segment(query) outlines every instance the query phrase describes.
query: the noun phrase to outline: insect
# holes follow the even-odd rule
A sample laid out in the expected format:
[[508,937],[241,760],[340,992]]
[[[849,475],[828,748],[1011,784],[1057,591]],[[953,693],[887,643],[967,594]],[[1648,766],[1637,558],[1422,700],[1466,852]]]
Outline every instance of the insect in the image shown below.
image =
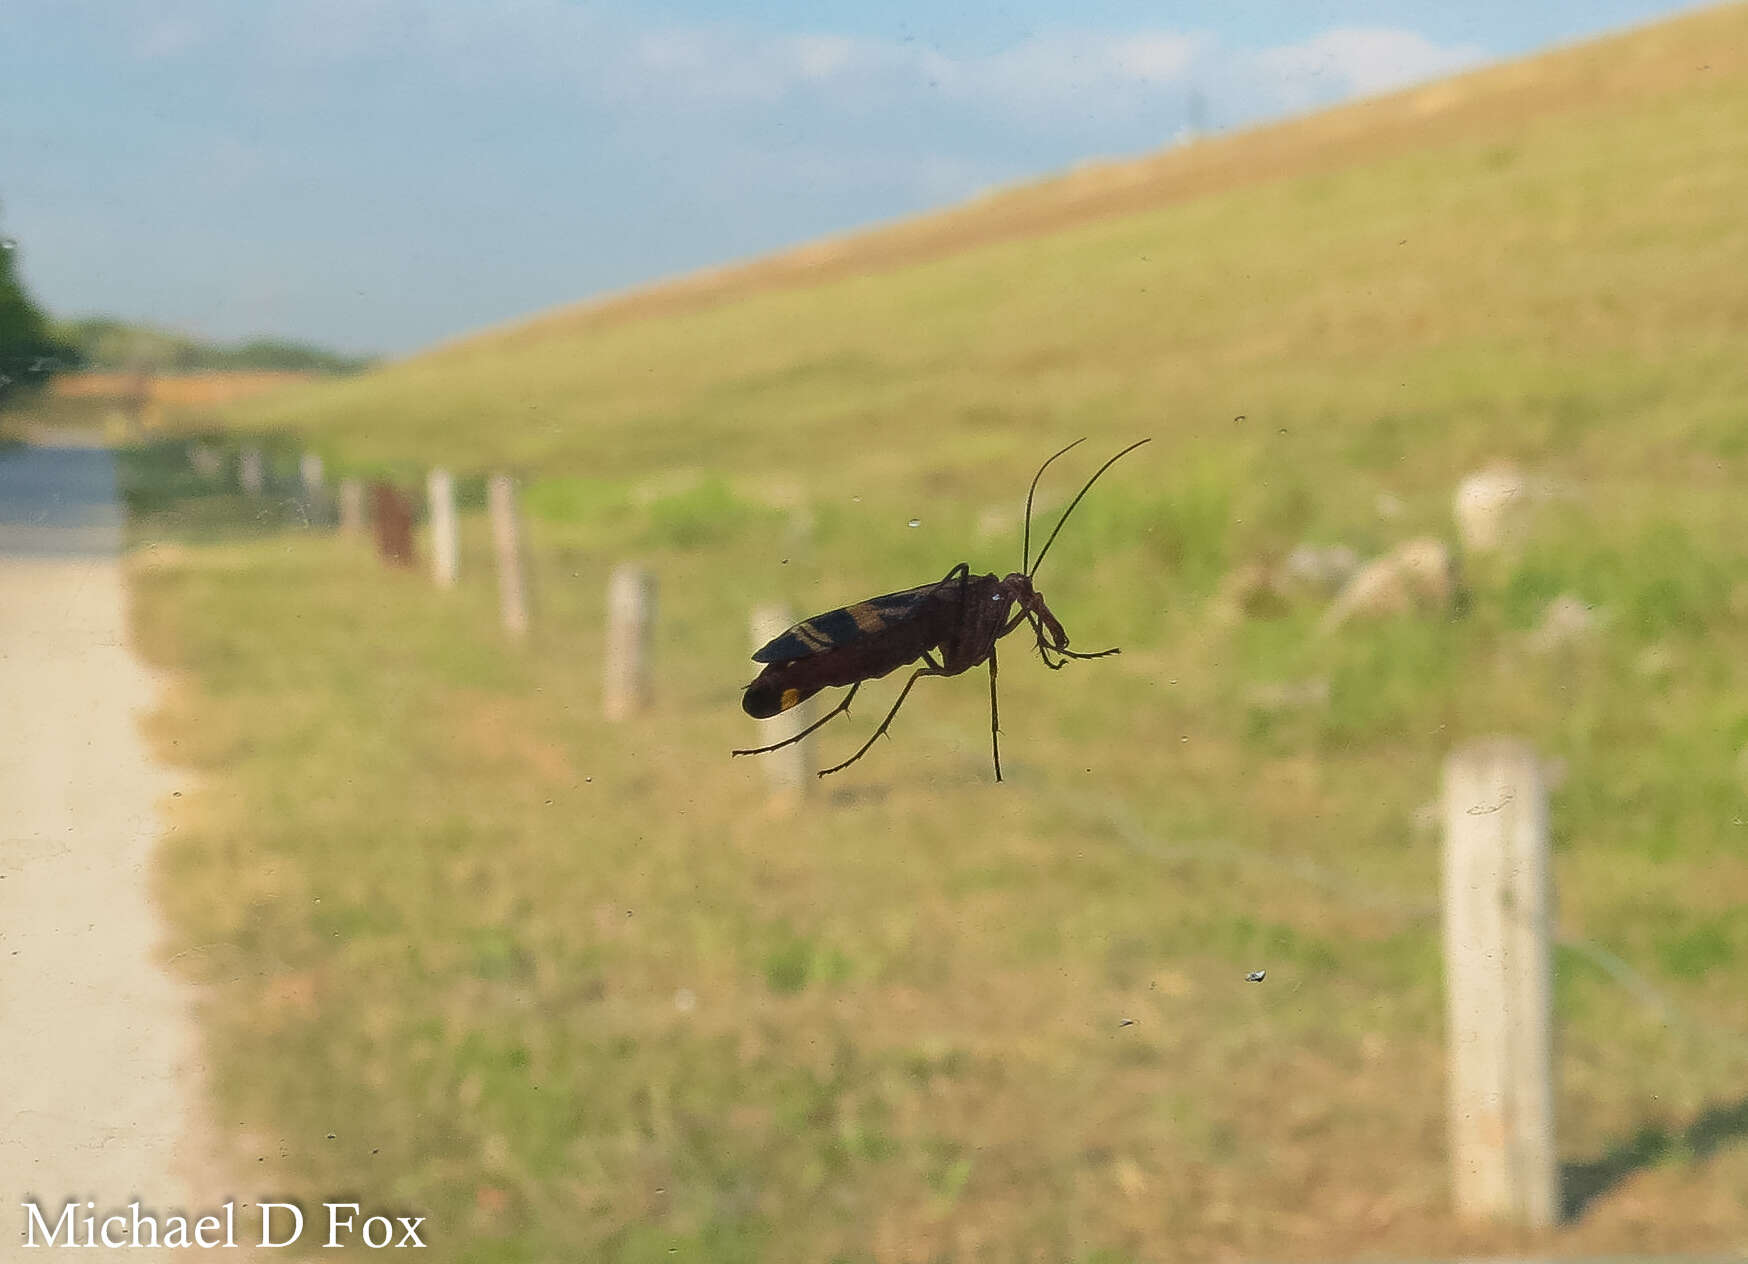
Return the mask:
[[872,737],[845,761],[817,772],[821,777],[840,771],[859,760],[889,728],[917,680],[926,676],[953,677],[988,662],[989,668],[992,748],[996,780],[1001,782],[996,642],[1026,623],[1034,631],[1038,650],[1047,667],[1059,671],[1069,659],[1094,659],[1119,653],[1115,648],[1088,654],[1069,650],[1069,637],[1033,585],[1034,576],[1065,523],[1090,488],[1116,461],[1151,440],[1142,439],[1111,458],[1093,475],[1064,512],[1034,561],[1030,556],[1030,520],[1035,490],[1046,468],[1084,440],[1078,440],[1046,460],[1033,479],[1027,495],[1021,571],[999,578],[994,574],[975,576],[963,561],[934,583],[877,597],[810,618],[774,638],[752,656],[765,667],[743,692],[743,709],[754,718],[766,719],[788,710],[828,687],[849,686],[849,691],[827,715],[785,740],[763,747],[732,751],[734,756],[770,753],[800,740],[847,711],[861,684],[921,660]]

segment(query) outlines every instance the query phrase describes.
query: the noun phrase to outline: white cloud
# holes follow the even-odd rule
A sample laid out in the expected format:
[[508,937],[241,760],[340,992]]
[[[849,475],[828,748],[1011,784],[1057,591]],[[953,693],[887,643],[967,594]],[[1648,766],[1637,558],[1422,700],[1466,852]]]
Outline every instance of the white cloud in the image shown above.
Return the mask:
[[259,9],[269,53],[283,60],[332,65],[393,53],[430,42],[429,15],[419,6],[409,6],[399,0],[278,0]]
[[1026,114],[1067,105],[1095,113],[1114,104],[1125,105],[1151,90],[1183,84],[1209,40],[1199,35],[1169,32],[1143,32],[1117,35],[1068,30],[1038,35],[989,54],[955,57],[918,43],[831,35],[766,35],[726,26],[669,27],[632,36],[619,63],[604,82],[614,91],[644,102],[658,97],[731,106],[775,102],[825,89],[853,95],[836,98],[848,108],[920,97]]
[[1178,34],[1144,34],[1125,38],[1113,48],[1113,65],[1135,78],[1151,81],[1174,81],[1182,78],[1205,41],[1197,37]]
[[857,51],[857,43],[841,36],[799,36],[790,41],[795,66],[803,77],[812,80],[825,80],[842,71],[854,62]]
[[1410,29],[1382,27],[1337,27],[1297,44],[1263,48],[1234,47],[1205,32],[1155,28],[1115,31],[1065,27],[1042,30],[1001,49],[954,55],[920,42],[811,31],[778,33],[735,22],[650,25],[572,0],[271,0],[240,11],[228,0],[138,0],[118,8],[135,29],[133,53],[144,61],[201,50],[292,72],[322,73],[356,63],[415,67],[473,91],[542,89],[610,109],[628,109],[640,119],[699,111],[805,109],[811,126],[836,114],[859,118],[884,109],[968,111],[982,121],[1048,128],[1052,117],[1074,121],[1076,131],[1181,109],[1191,91],[1201,96],[1215,121],[1241,120],[1394,88],[1474,64],[1485,55],[1476,45],[1441,45]]
[[206,37],[206,32],[201,23],[187,16],[162,16],[137,35],[133,45],[133,53],[139,60],[150,62],[173,58],[183,55],[200,45]]
[[1332,95],[1371,95],[1400,88],[1477,64],[1486,57],[1483,49],[1473,45],[1437,45],[1417,32],[1391,28],[1339,28],[1322,33],[1305,43],[1263,50],[1254,55],[1254,64],[1262,79],[1275,81],[1288,103],[1328,99]]
[[1184,83],[1206,41],[1194,35],[1168,32],[1142,32],[1119,35],[1068,30],[1037,35],[1001,51],[979,57],[940,60],[932,71],[956,99],[1030,116],[1044,110],[1072,110],[1095,115],[1113,109],[1125,114],[1150,93]]
[[802,76],[784,41],[753,42],[712,28],[670,28],[636,36],[626,50],[627,56],[606,80],[629,98],[644,102],[667,99],[679,102],[704,102],[716,105],[773,104],[779,101]]
[[1155,29],[1116,33],[1068,28],[1046,31],[985,54],[952,55],[919,43],[826,34],[768,34],[734,26],[675,26],[627,34],[614,56],[612,32],[597,52],[595,84],[606,99],[662,108],[772,108],[805,101],[812,116],[861,115],[883,108],[967,110],[987,121],[1010,120],[1021,127],[1049,126],[1051,119],[1074,120],[1078,129],[1181,110],[1191,92],[1202,98],[1216,120],[1238,121],[1389,90],[1474,65],[1486,56],[1477,45],[1441,45],[1412,30],[1378,27],[1332,29],[1302,43],[1257,49],[1231,46],[1206,33]]

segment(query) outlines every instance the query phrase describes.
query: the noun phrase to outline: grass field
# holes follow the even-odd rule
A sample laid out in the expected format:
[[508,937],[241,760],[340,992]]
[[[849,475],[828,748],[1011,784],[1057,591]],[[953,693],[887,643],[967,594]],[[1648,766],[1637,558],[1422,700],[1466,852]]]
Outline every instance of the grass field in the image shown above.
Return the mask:
[[[525,476],[537,617],[527,646],[508,646],[495,627],[483,524],[468,517],[463,588],[444,595],[283,511],[198,488],[168,445],[132,457],[139,633],[180,682],[156,727],[163,751],[206,775],[180,806],[163,883],[187,970],[208,983],[223,1117],[247,1130],[263,1187],[370,1199],[430,1214],[438,1259],[1067,1260],[1447,1254],[1531,1245],[1451,1221],[1445,1172],[1436,844],[1423,814],[1451,745],[1494,730],[1524,734],[1566,769],[1553,805],[1560,901],[1560,1134],[1577,1216],[1537,1248],[1591,1252],[1748,1246],[1748,605],[1748,216],[1748,9],[1731,8],[1600,46],[1162,158],[1104,203],[1047,186],[812,256],[481,337],[367,375],[241,405],[236,426],[299,435],[342,470],[519,469]],[[1156,437],[1089,497],[1038,580],[1080,648],[1122,644],[1123,656],[1050,674],[1013,646],[1002,671],[1007,785],[990,784],[982,678],[922,683],[893,736],[793,815],[769,807],[740,710],[750,606],[781,597],[803,614],[934,578],[963,557],[981,571],[1015,566],[1024,484],[1043,455],[1085,433],[1089,463],[1142,433]],[[1505,458],[1552,487],[1520,551],[1470,567],[1466,613],[1357,624],[1320,638],[1316,600],[1222,618],[1221,577],[1312,540],[1374,553],[1416,533],[1448,535],[1455,480]],[[603,587],[616,561],[646,563],[661,580],[654,707],[619,727],[599,719]],[[1529,648],[1547,603],[1567,592],[1599,609],[1597,634],[1554,654]],[[1597,946],[1626,960],[1676,1009],[1668,1017],[1598,966]],[[874,723],[888,686],[818,747],[837,759]]]

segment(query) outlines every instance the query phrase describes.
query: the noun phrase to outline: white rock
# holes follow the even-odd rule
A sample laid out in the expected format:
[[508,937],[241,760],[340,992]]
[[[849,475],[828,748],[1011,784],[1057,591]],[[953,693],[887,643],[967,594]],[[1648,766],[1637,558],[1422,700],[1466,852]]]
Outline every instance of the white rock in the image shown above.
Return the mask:
[[1448,609],[1454,599],[1456,583],[1451,553],[1444,542],[1434,537],[1416,537],[1360,568],[1340,591],[1323,618],[1320,628],[1327,632],[1356,616],[1375,616]]
[[1601,620],[1594,608],[1573,594],[1565,593],[1550,602],[1538,626],[1530,635],[1530,648],[1540,653],[1547,653],[1585,641],[1597,630]]
[[1361,560],[1352,548],[1339,544],[1324,546],[1301,544],[1290,552],[1282,564],[1282,573],[1289,581],[1327,595],[1337,592],[1358,569]]
[[1268,712],[1321,708],[1328,704],[1330,697],[1330,683],[1328,677],[1317,677],[1299,681],[1258,682],[1246,691],[1246,700],[1255,709]]
[[1479,554],[1497,551],[1521,537],[1526,513],[1532,501],[1531,488],[1522,472],[1513,467],[1500,465],[1468,476],[1459,483],[1454,496],[1454,511],[1460,544],[1465,554]]

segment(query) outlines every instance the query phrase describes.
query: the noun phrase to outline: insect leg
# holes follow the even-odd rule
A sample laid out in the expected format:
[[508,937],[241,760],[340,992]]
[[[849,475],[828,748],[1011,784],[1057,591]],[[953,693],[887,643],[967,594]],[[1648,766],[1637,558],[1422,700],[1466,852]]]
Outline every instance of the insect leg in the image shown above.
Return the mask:
[[[1115,648],[1093,653],[1085,653],[1068,650],[1066,645],[1047,635],[1043,620],[1035,614],[1030,615],[1036,635],[1038,648],[1045,664],[1054,670],[1060,670],[1068,659],[1088,660],[1119,654],[1121,649]],[[1047,650],[1060,656],[1065,662],[1051,662]]]
[[1049,651],[1052,647],[1048,642],[1042,622],[1034,615],[1029,615],[1036,634],[1036,644],[1042,660],[1051,670],[1061,670],[1065,663],[1052,661],[1049,655]]
[[920,667],[913,672],[888,714],[867,742],[848,759],[835,766],[819,771],[817,775],[822,777],[841,770],[863,757],[879,738],[886,734],[890,725],[918,678],[925,676],[938,676],[946,674],[943,670],[930,667]]
[[989,660],[992,748],[996,782],[1002,781],[999,753],[999,727],[997,693],[997,663],[995,646],[992,642]]
[[1095,659],[1118,654],[1120,653],[1120,648],[1113,648],[1094,653],[1080,653],[1057,647],[1052,647],[1059,654],[1068,659],[1083,660]]
[[860,687],[861,681],[851,685],[848,692],[836,707],[822,718],[792,736],[774,744],[758,748],[732,750],[731,755],[745,755],[766,753],[780,749],[803,739],[840,714],[847,713],[851,701]]

